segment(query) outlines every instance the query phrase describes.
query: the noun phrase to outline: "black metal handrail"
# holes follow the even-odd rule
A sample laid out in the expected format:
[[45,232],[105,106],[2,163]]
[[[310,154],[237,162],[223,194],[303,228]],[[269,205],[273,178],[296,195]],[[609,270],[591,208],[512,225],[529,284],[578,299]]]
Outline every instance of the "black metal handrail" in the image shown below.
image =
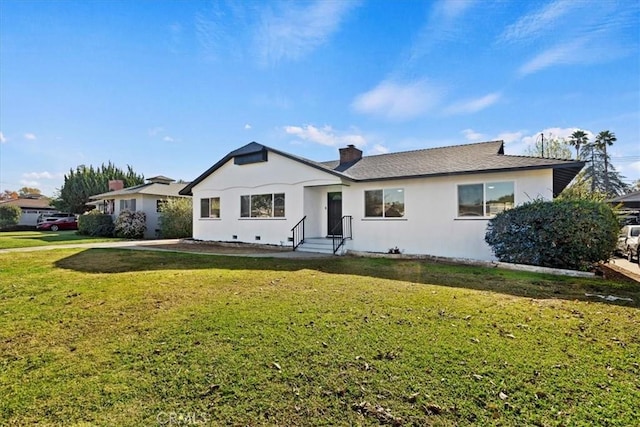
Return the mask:
[[352,238],[352,216],[348,215],[342,217],[340,221],[334,226],[330,233],[333,238],[333,253],[336,254],[339,248],[344,244],[345,240]]
[[293,247],[292,250],[295,251],[299,245],[303,243],[305,238],[305,226],[304,228],[305,223],[306,215],[291,229],[292,235],[292,243]]

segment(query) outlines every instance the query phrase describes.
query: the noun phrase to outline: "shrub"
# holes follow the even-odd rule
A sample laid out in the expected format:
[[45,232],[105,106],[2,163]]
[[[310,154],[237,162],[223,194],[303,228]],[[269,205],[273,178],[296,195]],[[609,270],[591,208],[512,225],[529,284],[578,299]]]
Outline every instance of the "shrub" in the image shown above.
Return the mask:
[[114,226],[112,217],[108,214],[104,214],[97,211],[92,211],[92,212],[79,216],[78,221],[78,234],[86,235],[96,237],[114,237]]
[[192,236],[193,222],[192,200],[189,198],[170,198],[162,205],[160,216],[160,233],[163,238],[183,238]]
[[489,221],[485,241],[491,246],[499,261],[535,265],[548,267],[587,270],[595,263],[609,259],[615,249],[619,227],[614,210],[605,203],[587,200],[557,200],[552,202],[538,201],[531,202],[501,213]]
[[115,222],[115,233],[116,237],[135,239],[143,238],[146,228],[146,215],[144,212],[140,211],[133,212],[129,210],[125,210],[120,212]]
[[20,207],[13,205],[0,205],[0,229],[7,227],[13,226],[17,225],[20,220],[22,213]]

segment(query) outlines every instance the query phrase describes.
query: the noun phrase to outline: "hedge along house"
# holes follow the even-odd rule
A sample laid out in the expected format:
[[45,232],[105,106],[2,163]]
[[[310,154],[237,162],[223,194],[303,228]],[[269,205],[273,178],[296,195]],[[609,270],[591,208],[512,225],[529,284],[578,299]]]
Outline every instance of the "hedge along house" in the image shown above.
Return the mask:
[[185,189],[186,183],[176,183],[173,179],[163,176],[157,176],[147,179],[147,183],[126,188],[122,188],[122,181],[111,181],[109,185],[110,191],[90,197],[97,209],[104,213],[111,214],[115,220],[122,210],[143,211],[146,216],[146,225],[145,238],[158,238],[160,231],[160,214],[162,205],[171,197],[188,197],[179,194],[180,190]]
[[505,155],[503,141],[481,143],[362,157],[362,151],[352,145],[341,149],[338,161],[316,162],[253,142],[228,154],[187,186],[179,193],[194,196],[194,238],[207,241],[231,241],[293,246],[294,250],[327,251],[340,254],[349,251],[387,252],[396,248],[404,253],[485,260],[494,258],[484,238],[488,220],[498,212],[534,199],[551,199],[562,191],[582,168],[585,162]]

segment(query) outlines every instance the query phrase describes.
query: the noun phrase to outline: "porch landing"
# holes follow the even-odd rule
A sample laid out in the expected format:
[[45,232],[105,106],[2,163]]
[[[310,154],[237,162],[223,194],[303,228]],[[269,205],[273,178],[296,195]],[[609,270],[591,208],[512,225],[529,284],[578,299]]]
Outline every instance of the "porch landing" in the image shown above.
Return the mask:
[[[310,238],[305,238],[303,243],[299,245],[296,251],[312,253],[317,253],[333,255],[333,239],[324,237],[314,237]],[[337,255],[343,255],[345,251],[343,246],[338,251]]]

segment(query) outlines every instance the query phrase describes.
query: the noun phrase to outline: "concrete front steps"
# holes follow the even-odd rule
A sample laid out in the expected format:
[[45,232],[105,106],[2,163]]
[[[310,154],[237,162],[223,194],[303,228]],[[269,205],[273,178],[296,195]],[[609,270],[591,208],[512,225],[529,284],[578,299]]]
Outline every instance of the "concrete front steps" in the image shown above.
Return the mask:
[[[314,253],[333,254],[333,242],[332,238],[315,237],[313,238],[305,238],[303,243],[299,245],[296,251]],[[338,251],[337,255],[341,255],[344,248],[345,247],[341,247]]]

